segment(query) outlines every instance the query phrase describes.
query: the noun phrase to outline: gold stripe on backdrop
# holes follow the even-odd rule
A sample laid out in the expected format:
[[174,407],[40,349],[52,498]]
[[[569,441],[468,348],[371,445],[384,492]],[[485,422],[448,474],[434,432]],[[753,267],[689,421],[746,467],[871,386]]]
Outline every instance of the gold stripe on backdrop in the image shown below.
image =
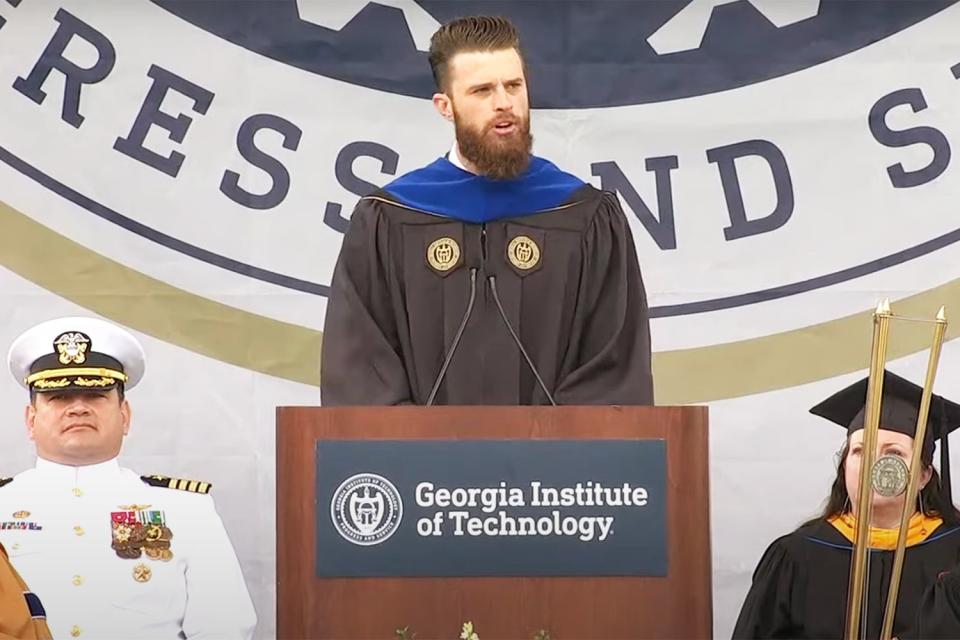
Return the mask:
[[188,292],[136,271],[75,242],[0,202],[0,264],[44,289],[114,321],[159,339],[227,363],[298,382],[315,385],[319,384],[319,358],[322,332],[247,312]]
[[[247,312],[185,291],[129,268],[75,242],[0,202],[0,262],[9,270],[51,292],[121,324],[192,351],[237,366],[302,383],[318,385],[322,332]],[[864,369],[868,365],[871,309],[814,325],[770,335],[721,344],[654,353],[653,362],[658,405],[698,403],[782,389]],[[945,304],[960,300],[960,278],[895,302],[899,314],[925,316]],[[923,325],[907,326],[890,349],[891,360],[926,349],[930,339]],[[954,324],[946,338],[957,338],[960,324]],[[43,247],[42,259],[37,256],[36,247]]]
[[[866,369],[869,361],[873,309],[798,329],[745,340],[696,348],[654,353],[653,361],[657,403],[667,405],[723,399],[791,387]],[[895,302],[898,316],[929,317],[941,306],[960,306],[960,278]],[[932,331],[929,324],[905,322],[887,351],[891,360],[929,349]],[[948,331],[947,340],[959,336],[956,323]]]

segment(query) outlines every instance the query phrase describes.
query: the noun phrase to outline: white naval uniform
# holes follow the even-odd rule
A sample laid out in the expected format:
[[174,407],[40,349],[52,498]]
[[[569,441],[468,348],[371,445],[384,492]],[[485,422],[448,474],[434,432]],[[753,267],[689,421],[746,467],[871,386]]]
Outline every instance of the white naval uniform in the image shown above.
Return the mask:
[[[250,638],[257,619],[233,548],[210,496],[145,484],[135,472],[120,467],[116,459],[90,466],[70,467],[38,459],[35,468],[18,474],[11,483],[0,488],[0,540],[8,550],[13,565],[42,600],[53,637],[98,640],[102,638],[190,638]],[[137,559],[121,559],[112,548],[111,514],[130,506],[162,512],[172,535],[170,549],[174,555],[170,561],[150,560],[145,554]],[[134,568],[142,564],[150,568],[150,579],[142,583],[134,579]]]

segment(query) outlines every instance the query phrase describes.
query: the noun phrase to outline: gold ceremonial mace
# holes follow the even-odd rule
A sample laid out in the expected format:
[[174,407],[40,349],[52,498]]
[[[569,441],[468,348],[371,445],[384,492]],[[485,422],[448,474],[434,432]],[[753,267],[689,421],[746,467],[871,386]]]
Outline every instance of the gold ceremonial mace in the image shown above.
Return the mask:
[[890,320],[892,316],[888,300],[883,300],[873,314],[873,332],[864,421],[864,434],[859,483],[858,509],[855,524],[855,539],[848,587],[846,640],[859,640],[863,593],[867,576],[866,569],[872,501],[872,490],[868,490],[871,472],[876,456],[876,446],[880,412]]
[[[855,528],[855,540],[851,564],[848,592],[845,640],[857,640],[861,639],[861,615],[863,607],[863,595],[868,578],[866,570],[873,490],[871,479],[875,461],[890,322],[893,318],[888,300],[883,300],[873,314],[873,334],[864,421],[864,437],[859,484],[858,509]],[[925,432],[933,384],[947,323],[942,306],[934,321],[935,329],[918,416],[918,424],[914,439],[915,451],[912,457],[904,508],[902,513],[898,542],[883,623],[882,639],[890,640],[905,550],[906,530],[915,505],[920,464],[920,452]],[[930,322],[911,318],[895,318],[899,320]]]
[[936,315],[934,335],[928,360],[928,365],[921,398],[914,442],[914,451],[911,460],[908,485],[901,518],[881,635],[881,640],[891,640],[894,619],[905,553],[905,545],[908,526],[917,499],[921,460],[920,454],[926,431],[933,385],[938,365],[947,324],[944,307],[941,307]]

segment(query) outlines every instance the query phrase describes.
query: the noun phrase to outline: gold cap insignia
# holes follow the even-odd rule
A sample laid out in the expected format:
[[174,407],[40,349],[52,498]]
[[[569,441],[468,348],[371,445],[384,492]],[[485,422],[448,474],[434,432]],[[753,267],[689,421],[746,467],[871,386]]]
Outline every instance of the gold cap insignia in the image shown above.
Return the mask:
[[517,268],[523,270],[529,270],[536,266],[539,262],[541,255],[540,249],[534,240],[527,236],[523,235],[519,235],[512,239],[507,248],[507,255],[510,262]]
[[447,272],[458,264],[460,258],[461,252],[459,245],[453,238],[447,237],[441,237],[430,244],[427,249],[426,257],[429,264],[432,268],[440,272]]
[[59,335],[54,343],[59,355],[59,362],[64,365],[73,364],[82,365],[86,360],[86,353],[90,345],[90,339],[84,333],[73,331],[75,332],[66,332]]
[[34,387],[40,390],[63,388],[70,385],[70,378],[61,378],[59,379],[39,379],[34,383]]
[[152,572],[151,568],[141,562],[135,566],[133,570],[133,577],[137,582],[144,583],[150,580],[152,576]]
[[12,516],[15,519],[24,519],[30,516],[30,512],[25,510],[21,510],[13,513]]

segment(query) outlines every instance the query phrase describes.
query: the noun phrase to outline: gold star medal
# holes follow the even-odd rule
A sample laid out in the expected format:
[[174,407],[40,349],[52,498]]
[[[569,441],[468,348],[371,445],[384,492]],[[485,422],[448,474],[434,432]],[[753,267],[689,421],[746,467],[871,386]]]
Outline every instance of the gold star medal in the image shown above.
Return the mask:
[[152,570],[146,565],[142,563],[138,563],[133,570],[133,576],[136,582],[144,583],[150,580],[152,576]]

